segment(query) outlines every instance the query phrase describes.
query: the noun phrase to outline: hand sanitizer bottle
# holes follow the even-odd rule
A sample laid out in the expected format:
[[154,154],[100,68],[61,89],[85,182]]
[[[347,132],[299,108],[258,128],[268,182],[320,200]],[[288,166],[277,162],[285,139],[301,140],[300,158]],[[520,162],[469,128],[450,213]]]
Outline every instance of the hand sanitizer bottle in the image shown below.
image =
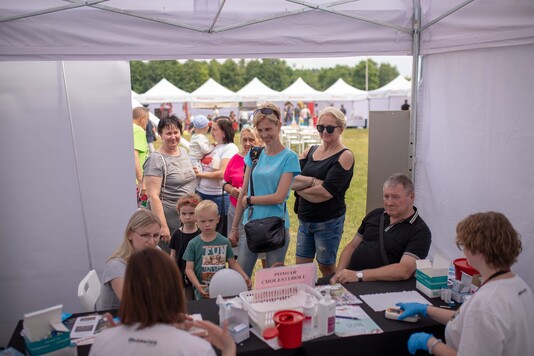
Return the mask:
[[315,304],[310,294],[307,294],[305,303],[303,309],[303,314],[305,318],[303,322],[303,340],[307,340],[313,337],[314,333],[315,313]]
[[332,335],[335,331],[335,321],[336,301],[332,300],[330,295],[328,292],[323,299],[317,304],[318,326],[320,335]]

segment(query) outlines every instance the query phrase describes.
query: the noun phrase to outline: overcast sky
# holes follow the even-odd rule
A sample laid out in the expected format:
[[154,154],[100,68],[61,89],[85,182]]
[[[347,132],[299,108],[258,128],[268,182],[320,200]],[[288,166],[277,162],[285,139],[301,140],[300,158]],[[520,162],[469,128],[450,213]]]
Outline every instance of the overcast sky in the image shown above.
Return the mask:
[[[334,67],[337,65],[342,65],[355,66],[361,61],[366,59],[368,57],[333,57],[329,58],[283,58],[288,64],[296,69],[304,69],[319,68]],[[408,56],[370,56],[371,59],[378,63],[388,63],[397,67],[398,70],[401,75],[411,77],[412,75],[412,57]]]

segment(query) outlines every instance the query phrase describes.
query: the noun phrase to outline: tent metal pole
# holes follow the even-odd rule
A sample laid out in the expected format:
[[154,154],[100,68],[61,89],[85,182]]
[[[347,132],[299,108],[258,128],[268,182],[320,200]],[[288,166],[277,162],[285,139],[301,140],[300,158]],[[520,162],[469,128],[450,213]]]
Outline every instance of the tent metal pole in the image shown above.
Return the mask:
[[84,229],[84,235],[86,244],[87,254],[89,266],[89,270],[93,269],[89,238],[85,208],[84,199],[81,187],[80,174],[79,168],[78,155],[74,130],[73,125],[72,111],[71,109],[69,93],[64,61],[61,61],[61,72],[64,86],[65,90],[65,98],[68,112],[69,120],[69,124],[71,133],[72,145],[75,163],[76,178],[78,187],[78,192],[80,200],[81,209],[83,225]]
[[8,17],[0,18],[0,23],[5,22],[26,18],[36,16],[57,12],[76,8],[85,6],[89,6],[103,2],[110,1],[108,0],[78,0],[76,1],[72,1],[71,4],[42,10],[17,15]]
[[412,27],[413,31],[412,52],[412,89],[411,91],[412,105],[410,113],[410,131],[409,164],[409,170],[412,181],[415,181],[416,157],[417,120],[418,107],[419,71],[420,40],[421,26],[421,9],[420,0],[413,0],[413,10]]

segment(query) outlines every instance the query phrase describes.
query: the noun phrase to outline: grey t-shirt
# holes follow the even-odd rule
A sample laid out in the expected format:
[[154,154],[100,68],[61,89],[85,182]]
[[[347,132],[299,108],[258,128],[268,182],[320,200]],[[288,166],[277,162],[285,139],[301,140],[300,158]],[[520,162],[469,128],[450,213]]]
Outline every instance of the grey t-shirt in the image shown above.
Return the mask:
[[104,269],[101,288],[100,296],[96,303],[98,311],[114,309],[118,309],[120,305],[120,301],[114,292],[111,286],[111,281],[116,278],[124,278],[127,266],[125,260],[118,258],[107,261]]
[[[163,203],[167,208],[176,209],[176,205],[179,198],[185,195],[194,193],[197,186],[197,180],[191,163],[187,153],[184,148],[180,147],[181,156],[173,156],[161,154],[165,160],[166,164],[167,175],[165,187],[162,191],[161,196]],[[163,161],[159,153],[154,152],[146,159],[144,166],[144,176],[155,176],[164,178]]]

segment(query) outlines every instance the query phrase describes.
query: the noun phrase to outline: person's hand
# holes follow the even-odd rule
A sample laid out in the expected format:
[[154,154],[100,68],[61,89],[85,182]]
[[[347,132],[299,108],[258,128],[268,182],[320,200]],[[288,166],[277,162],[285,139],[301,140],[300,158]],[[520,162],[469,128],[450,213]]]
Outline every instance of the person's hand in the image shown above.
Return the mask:
[[343,269],[335,274],[330,280],[330,284],[343,283],[357,282],[358,280],[356,273],[358,272],[347,269]]
[[241,191],[241,188],[239,188],[233,187],[230,193],[231,196],[237,199],[238,198]]
[[223,328],[220,327],[209,321],[203,321],[194,321],[193,324],[195,326],[206,330],[207,334],[204,338],[214,346],[221,351],[223,356],[230,355],[236,355],[236,345],[233,340],[228,330],[228,322],[225,320]]
[[209,299],[209,286],[205,284],[201,284],[199,289],[198,290],[200,293],[203,299]]
[[430,334],[422,332],[418,332],[411,335],[407,343],[409,352],[413,355],[415,354],[417,350],[421,350],[429,352],[428,351],[428,340],[433,336]]
[[168,243],[170,240],[170,231],[168,227],[162,227],[161,230],[161,239],[166,243]]
[[250,278],[246,278],[245,280],[248,290],[251,290],[252,288],[252,283]]
[[228,239],[230,240],[232,248],[233,247],[237,247],[237,246],[239,242],[239,234],[237,229],[232,229],[229,235]]
[[117,325],[114,320],[112,314],[108,312],[104,313],[104,314],[102,318],[106,323],[109,328],[117,326]]
[[404,311],[400,316],[399,314],[398,320],[402,320],[407,317],[417,315],[421,315],[425,317],[427,316],[427,309],[428,305],[427,304],[417,303],[398,303],[395,305],[399,307]]

